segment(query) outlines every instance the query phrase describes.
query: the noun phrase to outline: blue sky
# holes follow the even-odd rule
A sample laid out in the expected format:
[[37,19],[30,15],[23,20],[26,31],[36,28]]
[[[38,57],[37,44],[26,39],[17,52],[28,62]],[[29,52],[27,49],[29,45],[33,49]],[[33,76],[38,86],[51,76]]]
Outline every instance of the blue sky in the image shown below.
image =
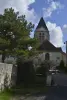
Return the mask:
[[[67,0],[49,0],[49,3],[48,0],[36,0],[34,3],[29,6],[29,9],[35,8],[34,9],[36,13],[39,17],[39,19],[42,15],[43,16],[45,21],[46,21],[46,24],[49,20],[49,22],[57,24],[55,25],[58,26],[61,28],[63,36],[63,41],[62,39],[63,42],[67,40],[67,32],[66,34],[67,30],[67,25],[66,27],[67,23],[67,18],[66,20],[67,16],[67,12],[66,14],[67,10]],[[59,3],[61,7],[57,7],[57,9],[52,11],[52,12],[51,16],[44,17],[43,12],[43,8],[44,8],[48,9],[53,1],[54,2],[56,3],[57,1],[58,5]],[[61,44],[61,46],[65,52],[65,46],[62,46]],[[58,32],[57,36],[59,34]],[[66,26],[65,28],[63,27]]]
[[[0,0],[0,13],[4,13],[3,12],[5,8],[10,8],[10,7],[14,8],[15,11],[19,11],[21,13],[19,14],[26,15],[26,18],[29,22],[30,21],[35,24],[35,28],[36,27],[41,17],[43,17],[45,21],[47,26],[50,33],[50,40],[54,45],[58,47],[62,47],[63,51],[65,51],[65,47],[64,43],[67,39],[67,0]],[[33,37],[34,32],[32,32],[31,35]]]
[[[45,20],[50,20],[52,22],[58,23],[56,24],[59,25],[63,26],[66,22],[67,24],[67,20],[64,18],[67,18],[67,13],[66,15],[67,9],[67,0],[55,0],[53,1],[60,2],[62,6],[65,6],[61,9],[62,10],[58,9],[52,13],[51,17],[45,18]],[[36,0],[34,3],[29,6],[29,9],[34,8],[35,11],[40,17],[43,16],[43,12],[42,9],[44,8],[48,8],[50,5],[50,3],[46,2],[49,0]]]

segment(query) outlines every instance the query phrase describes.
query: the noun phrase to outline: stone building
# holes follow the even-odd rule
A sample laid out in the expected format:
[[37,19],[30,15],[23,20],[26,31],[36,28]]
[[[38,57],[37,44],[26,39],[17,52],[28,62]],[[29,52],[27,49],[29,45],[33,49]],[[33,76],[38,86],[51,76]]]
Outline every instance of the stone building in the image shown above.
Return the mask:
[[34,35],[34,37],[38,39],[40,43],[40,45],[38,49],[38,51],[42,51],[43,53],[39,55],[39,59],[42,61],[47,60],[49,60],[54,63],[55,66],[58,66],[61,60],[63,60],[66,66],[66,53],[63,52],[61,48],[62,47],[55,47],[50,41],[50,36],[49,31],[47,27],[43,18],[44,17],[42,17],[39,22],[36,28]]

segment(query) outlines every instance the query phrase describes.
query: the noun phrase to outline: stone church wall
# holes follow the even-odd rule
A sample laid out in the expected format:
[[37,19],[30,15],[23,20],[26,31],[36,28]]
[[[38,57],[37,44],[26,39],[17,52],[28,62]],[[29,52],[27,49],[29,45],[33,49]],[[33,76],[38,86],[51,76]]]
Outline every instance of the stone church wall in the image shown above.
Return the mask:
[[[44,28],[42,27],[37,29],[36,30],[34,36],[34,37],[39,39],[41,43],[42,42],[46,39],[49,40],[50,40],[49,32]],[[40,39],[40,37],[41,37],[42,35],[43,37],[43,39]],[[38,34],[41,34],[41,36],[40,35]]]
[[50,60],[54,61],[56,64],[57,67],[59,65],[61,60],[62,60],[62,54],[59,52],[50,52]]
[[34,58],[35,66],[35,67],[39,65],[37,64],[39,64],[45,60],[45,54],[48,53],[49,53],[50,57],[50,60],[53,66],[58,66],[59,65],[61,60],[63,60],[62,55],[60,52],[45,52],[38,55],[38,56]]
[[62,58],[64,62],[64,63],[66,67],[66,54],[62,54]]

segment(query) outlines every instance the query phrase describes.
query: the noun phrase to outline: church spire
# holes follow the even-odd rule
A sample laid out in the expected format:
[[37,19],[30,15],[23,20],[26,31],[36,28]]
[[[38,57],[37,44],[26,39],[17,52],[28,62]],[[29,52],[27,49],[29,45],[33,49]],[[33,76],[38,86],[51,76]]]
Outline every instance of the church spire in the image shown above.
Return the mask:
[[44,28],[48,31],[48,29],[42,16],[41,18],[36,29],[43,27]]
[[35,31],[34,37],[38,39],[39,39],[39,40],[41,44],[44,40],[48,40],[49,42],[50,38],[50,37],[48,29],[43,18],[42,16],[37,27]]

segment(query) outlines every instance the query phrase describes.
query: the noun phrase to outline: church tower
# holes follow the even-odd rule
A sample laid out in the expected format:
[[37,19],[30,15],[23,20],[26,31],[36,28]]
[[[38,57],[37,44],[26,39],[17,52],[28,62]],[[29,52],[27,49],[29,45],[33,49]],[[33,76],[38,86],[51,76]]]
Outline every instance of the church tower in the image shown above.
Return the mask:
[[36,28],[34,36],[35,38],[39,39],[40,43],[43,43],[44,40],[46,40],[50,41],[50,37],[48,29],[42,16],[37,27]]

